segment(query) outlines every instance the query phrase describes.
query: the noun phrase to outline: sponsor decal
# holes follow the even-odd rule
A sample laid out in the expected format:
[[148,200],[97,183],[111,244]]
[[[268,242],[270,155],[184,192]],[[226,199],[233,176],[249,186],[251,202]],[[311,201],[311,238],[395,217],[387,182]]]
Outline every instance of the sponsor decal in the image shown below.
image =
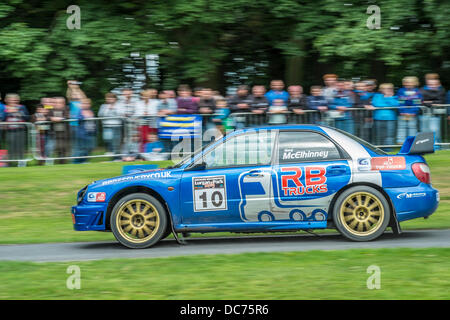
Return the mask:
[[430,141],[430,139],[424,139],[416,141],[415,145],[416,144],[417,145],[425,143]]
[[192,178],[192,182],[194,201],[194,212],[203,211],[208,211],[227,210],[226,178],[222,175],[223,176],[195,177]]
[[426,193],[409,193],[405,192],[398,195],[397,194],[397,199],[407,199],[416,198],[425,197],[426,195]]
[[165,171],[163,172],[156,172],[143,174],[135,176],[129,176],[116,178],[104,181],[102,184],[103,186],[122,182],[126,181],[130,181],[146,179],[165,178],[171,178],[171,172],[169,171]]
[[106,200],[106,193],[104,192],[90,192],[89,194],[88,192],[87,201],[90,202],[105,202]]
[[284,160],[295,159],[299,159],[318,158],[327,159],[328,157],[329,151],[324,151],[326,150],[320,151],[312,151],[308,150],[298,151],[294,152],[293,149],[285,149],[283,153],[282,159]]
[[374,170],[402,170],[406,169],[406,162],[404,157],[374,157],[376,158],[371,158],[371,169]]
[[357,160],[358,166],[358,170],[365,171],[371,170],[371,159],[369,158],[361,158]]
[[[325,193],[329,191],[326,183],[327,182],[326,173],[326,167],[319,167],[309,166],[304,168],[304,172],[298,167],[285,167],[281,168],[282,175],[281,173],[282,190],[285,196]],[[305,177],[305,182],[304,186],[300,179],[303,174],[304,173]]]

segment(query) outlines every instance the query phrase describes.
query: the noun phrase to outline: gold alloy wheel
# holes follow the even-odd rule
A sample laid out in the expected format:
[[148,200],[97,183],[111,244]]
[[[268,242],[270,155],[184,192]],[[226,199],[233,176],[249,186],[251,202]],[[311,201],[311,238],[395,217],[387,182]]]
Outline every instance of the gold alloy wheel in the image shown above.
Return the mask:
[[116,216],[116,223],[119,233],[127,240],[134,243],[142,243],[149,240],[155,235],[159,228],[160,224],[159,212],[158,211],[153,204],[145,200],[141,200],[133,199],[125,203],[120,207]]
[[378,197],[370,193],[364,192],[357,192],[348,196],[343,202],[340,209],[340,219],[345,229],[354,235],[363,236],[371,235],[375,232],[382,226],[385,216],[384,208],[382,203]]

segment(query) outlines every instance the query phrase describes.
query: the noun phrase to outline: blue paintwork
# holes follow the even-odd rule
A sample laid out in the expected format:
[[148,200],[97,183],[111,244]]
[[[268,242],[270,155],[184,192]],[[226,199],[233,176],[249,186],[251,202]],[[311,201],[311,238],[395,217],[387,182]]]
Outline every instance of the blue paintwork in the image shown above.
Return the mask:
[[[201,232],[220,231],[273,231],[326,228],[329,208],[320,208],[313,203],[289,205],[292,201],[319,200],[324,197],[332,197],[351,182],[351,160],[325,161],[287,165],[234,167],[191,171],[185,170],[190,163],[197,160],[200,155],[196,156],[178,168],[162,170],[151,170],[93,182],[89,185],[83,198],[72,210],[75,220],[74,229],[78,231],[107,230],[107,212],[112,209],[113,203],[109,206],[111,199],[128,188],[139,187],[147,188],[160,195],[168,207],[176,231],[197,231]],[[411,167],[414,162],[426,162],[422,156],[402,154],[406,161],[406,170],[380,171],[383,189],[389,197],[395,209],[398,221],[430,216],[438,207],[438,191],[431,186],[420,182],[413,174]],[[328,192],[318,195],[284,196],[280,194],[280,179],[279,175],[281,168],[294,166],[303,167],[310,166],[326,166]],[[226,176],[226,209],[199,211],[194,211],[193,196],[193,177],[207,177],[210,176]],[[288,125],[286,126],[269,126],[235,131],[204,150],[205,153],[232,136],[245,132],[279,129],[311,130],[327,135],[321,127],[312,125]],[[246,218],[244,209],[247,204],[247,197],[264,197],[257,202],[264,209],[257,213],[258,221],[251,221]],[[260,182],[244,182],[244,178],[251,176],[250,170],[260,170],[269,172],[270,192],[266,192]],[[87,197],[88,193],[105,193],[104,202],[88,202]],[[277,207],[288,211],[285,219],[277,219],[271,210]],[[365,147],[371,158],[380,156]],[[303,220],[294,222],[294,216]],[[264,221],[269,217],[275,221]],[[169,191],[168,187],[173,187],[173,191]],[[301,180],[304,185],[304,175]]]

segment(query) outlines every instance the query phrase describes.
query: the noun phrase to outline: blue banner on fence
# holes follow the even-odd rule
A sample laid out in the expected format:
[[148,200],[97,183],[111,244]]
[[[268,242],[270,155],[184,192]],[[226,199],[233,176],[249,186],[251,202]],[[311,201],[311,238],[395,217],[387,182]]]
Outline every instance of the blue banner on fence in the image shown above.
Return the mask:
[[168,139],[173,138],[196,138],[200,137],[201,133],[202,125],[202,116],[198,115],[171,115],[159,119],[158,128],[159,137]]

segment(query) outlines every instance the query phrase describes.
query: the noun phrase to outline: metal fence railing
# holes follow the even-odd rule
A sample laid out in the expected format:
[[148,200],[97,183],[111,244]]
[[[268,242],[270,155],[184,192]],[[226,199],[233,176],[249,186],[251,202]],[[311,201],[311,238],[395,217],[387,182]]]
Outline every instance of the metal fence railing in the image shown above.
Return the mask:
[[24,122],[0,122],[0,167],[3,163],[12,162],[18,162],[20,167],[28,162],[33,160],[31,133],[34,127],[34,123]]
[[450,105],[437,105],[429,107],[425,106],[411,107],[361,108],[349,108],[345,110],[329,110],[325,111],[309,110],[303,110],[296,112],[287,111],[275,113],[267,112],[266,114],[236,113],[231,114],[236,127],[249,127],[262,124],[320,124],[338,128],[353,134],[367,141],[380,146],[388,148],[394,146],[400,146],[408,135],[414,135],[420,131],[431,131],[435,133],[437,145],[447,145],[450,141],[450,133],[447,109]]
[[[82,162],[88,159],[110,157],[117,160],[132,154],[144,157],[149,154],[145,149],[145,143],[150,142],[148,135],[157,132],[160,121],[159,116],[146,116],[144,117],[111,117],[63,120],[58,122],[45,121],[33,122],[0,122],[0,166],[5,163],[18,162],[21,166],[32,160],[43,162]],[[278,113],[270,112],[259,114],[249,112],[243,113],[233,113],[226,117],[222,114],[201,115],[201,125],[202,133],[190,142],[192,146],[191,151],[212,140],[215,134],[204,133],[213,128],[224,133],[225,129],[235,129],[272,124],[318,124],[332,126],[349,132],[382,148],[400,147],[407,135],[413,135],[420,131],[431,131],[435,133],[437,145],[441,147],[450,147],[450,139],[449,120],[447,111],[450,105],[435,105],[435,106],[372,108],[349,108],[345,110],[329,110],[325,111],[305,110],[294,112],[287,111]],[[160,139],[163,145],[163,150],[155,159],[167,159],[175,143],[169,139]],[[414,109],[418,112],[413,114]]]

